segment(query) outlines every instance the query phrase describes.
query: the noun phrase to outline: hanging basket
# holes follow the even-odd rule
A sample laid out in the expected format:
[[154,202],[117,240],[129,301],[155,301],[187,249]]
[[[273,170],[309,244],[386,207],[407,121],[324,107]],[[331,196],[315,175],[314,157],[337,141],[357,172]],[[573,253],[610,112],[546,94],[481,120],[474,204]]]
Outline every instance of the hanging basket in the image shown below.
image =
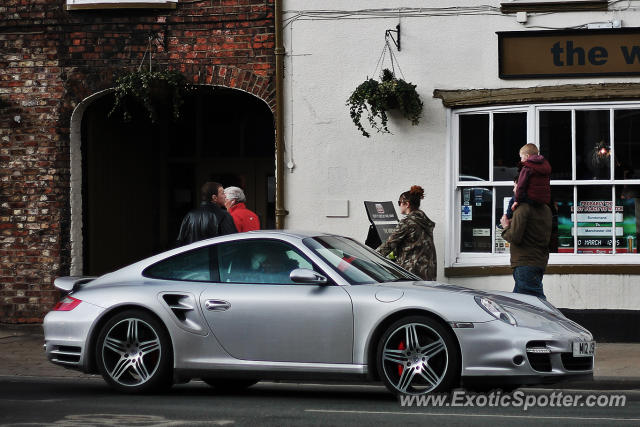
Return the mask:
[[382,133],[391,133],[387,127],[388,119],[387,112],[391,110],[398,110],[403,117],[411,121],[411,125],[417,125],[422,114],[423,104],[416,90],[416,85],[409,83],[402,79],[398,79],[390,69],[384,69],[380,81],[372,79],[367,79],[357,87],[348,99],[346,104],[350,110],[350,116],[355,125],[365,137],[370,137],[370,133],[364,128],[361,122],[362,116],[365,112],[367,120],[372,128]]
[[114,89],[114,104],[109,116],[121,109],[124,122],[130,122],[133,118],[129,103],[134,102],[142,105],[146,109],[149,119],[155,123],[159,121],[163,111],[169,111],[170,116],[176,121],[180,116],[180,110],[186,95],[193,87],[187,80],[184,75],[177,71],[163,71],[157,72],[141,70],[125,74],[117,79]]

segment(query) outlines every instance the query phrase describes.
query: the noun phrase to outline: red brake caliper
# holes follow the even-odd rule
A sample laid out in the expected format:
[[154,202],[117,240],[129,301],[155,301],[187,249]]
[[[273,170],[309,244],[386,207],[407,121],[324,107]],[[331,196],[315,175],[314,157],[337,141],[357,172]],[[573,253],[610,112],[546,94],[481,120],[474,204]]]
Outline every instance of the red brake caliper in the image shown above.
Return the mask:
[[[398,366],[398,373],[400,377],[403,373],[404,367],[403,365],[399,363]],[[405,341],[401,341],[398,346],[398,350],[403,350],[406,348],[404,342]]]

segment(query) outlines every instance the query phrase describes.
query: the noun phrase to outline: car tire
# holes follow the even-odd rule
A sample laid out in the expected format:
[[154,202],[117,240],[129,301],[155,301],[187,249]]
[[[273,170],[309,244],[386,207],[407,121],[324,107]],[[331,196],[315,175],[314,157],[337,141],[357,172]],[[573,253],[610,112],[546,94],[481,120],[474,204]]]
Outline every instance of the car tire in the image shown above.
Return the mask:
[[395,394],[405,394],[418,395],[436,392],[448,392],[458,384],[460,375],[460,359],[455,338],[451,332],[439,322],[427,316],[411,316],[399,320],[390,325],[383,334],[378,344],[377,353],[377,365],[380,377],[389,391]]
[[127,310],[114,315],[105,323],[101,329],[96,342],[95,352],[98,369],[107,383],[114,388],[122,392],[129,393],[156,392],[164,390],[171,386],[172,376],[172,352],[170,338],[161,322],[151,315],[141,310]]
[[245,390],[259,382],[259,379],[238,379],[220,378],[206,377],[201,379],[207,384],[219,390],[229,392],[239,392]]

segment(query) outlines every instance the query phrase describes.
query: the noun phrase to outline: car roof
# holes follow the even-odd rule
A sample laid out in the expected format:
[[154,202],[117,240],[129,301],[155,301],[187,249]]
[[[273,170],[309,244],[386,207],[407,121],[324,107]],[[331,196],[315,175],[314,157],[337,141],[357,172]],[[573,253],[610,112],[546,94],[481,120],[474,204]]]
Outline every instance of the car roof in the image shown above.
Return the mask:
[[311,237],[324,236],[333,235],[329,233],[315,231],[303,230],[288,230],[290,229],[282,230],[277,230],[274,229],[270,230],[256,230],[247,232],[250,234],[263,234],[268,235],[272,234],[279,235],[287,235],[293,237],[304,238]]
[[221,243],[227,241],[250,239],[263,237],[266,238],[285,238],[302,239],[310,237],[328,236],[333,234],[315,231],[293,230],[286,230],[257,230],[245,232],[228,234],[205,239],[184,246],[181,248],[193,248],[206,245],[212,243]]
[[332,234],[321,232],[290,230],[258,230],[246,232],[229,234],[201,240],[182,246],[171,249],[131,264],[122,268],[101,276],[101,279],[108,278],[110,279],[115,276],[132,271],[140,271],[150,265],[157,262],[183,252],[195,249],[212,244],[222,243],[237,240],[254,239],[262,237],[267,238],[280,238],[283,240],[294,240],[322,236],[331,236]]

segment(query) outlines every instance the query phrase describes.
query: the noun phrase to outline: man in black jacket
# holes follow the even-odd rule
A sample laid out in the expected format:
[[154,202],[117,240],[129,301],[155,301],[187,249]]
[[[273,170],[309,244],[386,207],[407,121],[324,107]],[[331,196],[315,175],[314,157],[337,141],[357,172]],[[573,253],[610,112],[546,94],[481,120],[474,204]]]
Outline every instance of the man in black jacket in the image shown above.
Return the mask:
[[219,207],[217,201],[221,193],[224,198],[224,190],[221,184],[214,182],[206,182],[201,189],[201,203],[199,207],[194,209],[187,213],[183,219],[177,239],[177,245],[181,246],[201,240],[221,235],[236,233],[237,230],[230,214]]

